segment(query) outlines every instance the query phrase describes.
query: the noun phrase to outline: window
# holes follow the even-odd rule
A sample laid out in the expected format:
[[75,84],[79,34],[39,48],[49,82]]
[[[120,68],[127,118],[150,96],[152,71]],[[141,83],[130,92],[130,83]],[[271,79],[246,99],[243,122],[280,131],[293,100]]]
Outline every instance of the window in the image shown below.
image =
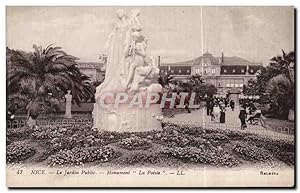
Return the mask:
[[226,84],[226,87],[230,87],[230,84]]
[[215,74],[216,73],[216,69],[213,68],[212,70],[212,74]]
[[174,70],[171,70],[171,73],[174,73]]
[[195,69],[196,74],[201,74],[202,73],[202,69],[198,68]]
[[236,72],[234,68],[232,71],[232,73],[235,73]]
[[243,87],[243,84],[240,84],[240,87]]
[[239,87],[239,84],[235,84],[235,87]]
[[235,84],[230,84],[230,87],[234,87]]
[[187,73],[190,73],[190,70],[187,70]]
[[227,73],[227,70],[225,69],[222,71],[225,73]]
[[244,69],[241,69],[241,73],[244,73],[245,72]]
[[179,69],[178,72],[181,73],[181,69]]
[[251,68],[250,73],[253,73],[255,71],[252,69]]

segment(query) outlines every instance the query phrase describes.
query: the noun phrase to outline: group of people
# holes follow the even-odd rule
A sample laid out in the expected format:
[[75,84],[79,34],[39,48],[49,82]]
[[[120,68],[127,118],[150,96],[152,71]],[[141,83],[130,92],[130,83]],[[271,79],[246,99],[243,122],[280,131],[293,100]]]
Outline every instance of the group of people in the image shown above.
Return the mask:
[[211,116],[211,120],[217,123],[225,123],[225,117],[226,107],[228,107],[228,99],[221,97],[222,98],[213,97],[215,98],[208,99],[206,103],[207,116]]
[[247,122],[248,122],[253,125],[256,124],[258,124],[261,119],[262,114],[260,110],[255,107],[254,103],[243,103],[240,108],[240,112],[238,118],[240,119],[241,125],[241,129],[243,129],[247,128]]
[[[214,98],[207,99],[206,104],[206,106],[207,116],[211,116],[211,121],[213,121],[216,123],[225,123],[226,113],[226,108],[229,107],[233,112],[234,110],[236,105],[234,101],[227,98],[218,98],[214,97]],[[240,106],[240,111],[238,117],[240,119],[241,125],[241,129],[243,129],[247,128],[247,121],[251,124],[258,124],[258,120],[260,120],[261,116],[261,111],[256,108],[253,102],[249,101],[246,102]]]

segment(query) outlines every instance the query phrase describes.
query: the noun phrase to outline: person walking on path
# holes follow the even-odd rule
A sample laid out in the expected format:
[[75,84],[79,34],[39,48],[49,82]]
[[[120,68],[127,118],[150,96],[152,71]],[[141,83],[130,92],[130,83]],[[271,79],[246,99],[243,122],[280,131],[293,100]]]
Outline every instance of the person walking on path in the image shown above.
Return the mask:
[[208,99],[206,103],[207,116],[211,116],[213,107],[213,104],[212,99]]
[[240,112],[238,117],[240,120],[241,124],[241,128],[242,130],[246,128],[247,128],[246,122],[247,116],[246,110],[244,105],[242,106],[241,107]]
[[222,104],[220,108],[220,123],[225,123],[225,110],[226,112],[225,104]]
[[219,105],[220,104],[216,103],[213,108],[214,120],[217,124],[220,120],[220,110]]

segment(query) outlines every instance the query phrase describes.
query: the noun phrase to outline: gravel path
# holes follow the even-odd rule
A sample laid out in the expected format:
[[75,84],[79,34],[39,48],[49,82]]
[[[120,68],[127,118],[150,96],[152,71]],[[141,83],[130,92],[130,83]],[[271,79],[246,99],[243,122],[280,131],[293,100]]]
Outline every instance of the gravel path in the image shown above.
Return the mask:
[[257,134],[268,137],[276,139],[279,139],[294,140],[294,136],[277,132],[264,128],[261,124],[257,125],[253,125],[247,124],[247,128],[243,130],[241,130],[241,126],[240,121],[238,117],[239,113],[239,109],[235,109],[233,112],[230,108],[226,108],[226,119],[225,123],[220,123],[212,121],[211,122],[211,117],[206,115],[206,109],[201,109],[190,112],[192,113],[188,113],[176,114],[174,117],[170,118],[164,118],[163,122],[170,122],[175,123],[192,125],[210,127],[208,128],[217,129],[228,129],[237,131],[250,133]]

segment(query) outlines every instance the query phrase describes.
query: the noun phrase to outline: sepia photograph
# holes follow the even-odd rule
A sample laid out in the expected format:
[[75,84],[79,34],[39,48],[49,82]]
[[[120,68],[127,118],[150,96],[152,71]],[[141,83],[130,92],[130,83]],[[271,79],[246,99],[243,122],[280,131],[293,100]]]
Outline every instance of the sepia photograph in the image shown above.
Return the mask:
[[296,98],[295,77],[295,6],[6,6],[6,185],[11,188],[26,187],[61,187],[136,188],[140,187],[165,188],[175,187],[190,188],[295,188],[295,161]]

